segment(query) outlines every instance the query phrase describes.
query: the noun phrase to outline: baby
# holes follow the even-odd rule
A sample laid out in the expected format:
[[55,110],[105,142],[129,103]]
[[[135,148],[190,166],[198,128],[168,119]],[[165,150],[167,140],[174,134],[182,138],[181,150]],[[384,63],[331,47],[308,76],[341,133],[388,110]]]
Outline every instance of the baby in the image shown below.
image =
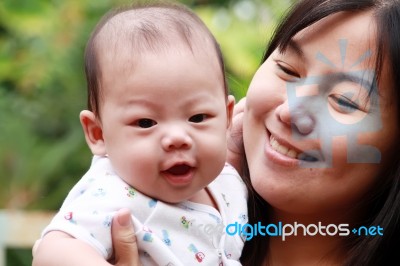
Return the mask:
[[226,163],[226,134],[231,122],[234,100],[227,92],[222,55],[218,44],[203,22],[190,10],[178,4],[164,3],[153,3],[146,5],[139,5],[111,12],[99,22],[87,44],[85,55],[89,110],[81,111],[80,118],[87,143],[94,156],[89,170],[70,192],[59,212],[48,227],[44,230],[41,242],[35,254],[33,265],[109,265],[107,261],[113,256],[111,236],[111,220],[116,211],[123,208],[130,208],[139,246],[140,259],[143,265],[240,265],[239,260],[244,242],[241,236],[230,236],[225,233],[225,225],[237,222],[243,225],[247,222],[247,189],[234,168]]

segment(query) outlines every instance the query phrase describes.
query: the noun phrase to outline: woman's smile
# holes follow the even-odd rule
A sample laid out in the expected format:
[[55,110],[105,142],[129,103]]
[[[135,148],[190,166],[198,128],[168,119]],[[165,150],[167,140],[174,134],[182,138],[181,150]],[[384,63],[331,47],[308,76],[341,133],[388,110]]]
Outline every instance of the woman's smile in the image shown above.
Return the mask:
[[[386,154],[393,144],[396,127],[392,126],[395,118],[395,111],[387,109],[383,99],[389,98],[389,90],[380,90],[379,99],[372,101],[373,95],[368,98],[368,93],[360,89],[360,83],[372,67],[371,61],[366,60],[355,67],[344,64],[340,69],[322,62],[315,55],[319,53],[325,54],[338,65],[335,60],[341,60],[340,51],[337,47],[338,40],[347,39],[347,59],[352,63],[375,43],[372,18],[369,13],[361,13],[357,15],[336,14],[325,21],[321,21],[294,36],[292,41],[285,51],[275,50],[257,70],[247,92],[243,126],[243,139],[252,183],[258,193],[274,207],[283,208],[287,211],[302,211],[309,212],[313,209],[318,212],[344,205],[350,206],[364,194],[367,189],[377,182],[377,177],[382,170],[382,164],[350,161],[355,155],[361,160],[363,148],[371,146]],[[370,108],[367,112],[355,97],[349,97],[350,92],[364,101],[369,100],[380,108]],[[328,31],[324,31],[331,20],[341,21]],[[349,75],[355,71],[362,76],[350,80]],[[349,30],[349,25],[354,25],[359,31]],[[379,132],[376,127],[381,121],[383,126]],[[382,79],[383,89],[387,79]]]

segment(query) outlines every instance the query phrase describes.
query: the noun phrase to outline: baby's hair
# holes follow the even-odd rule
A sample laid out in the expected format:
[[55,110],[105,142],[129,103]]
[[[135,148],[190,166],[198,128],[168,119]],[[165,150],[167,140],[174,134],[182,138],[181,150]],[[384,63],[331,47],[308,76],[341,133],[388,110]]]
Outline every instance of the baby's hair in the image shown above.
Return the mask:
[[[99,55],[107,53],[114,53],[120,49],[130,49],[133,58],[134,54],[135,60],[144,52],[157,52],[166,51],[172,48],[178,41],[185,45],[193,52],[194,49],[202,49],[206,53],[213,53],[209,50],[214,48],[221,71],[222,78],[226,97],[228,94],[223,57],[220,47],[218,43],[213,35],[204,23],[195,13],[185,6],[181,4],[165,1],[152,1],[145,3],[136,3],[132,5],[112,10],[104,15],[93,31],[86,46],[85,55],[85,70],[87,82],[88,100],[88,108],[100,119],[100,101],[102,96],[101,87],[101,79],[102,75],[99,60]],[[101,50],[105,42],[107,45],[107,50]],[[206,46],[205,43],[212,44]]]

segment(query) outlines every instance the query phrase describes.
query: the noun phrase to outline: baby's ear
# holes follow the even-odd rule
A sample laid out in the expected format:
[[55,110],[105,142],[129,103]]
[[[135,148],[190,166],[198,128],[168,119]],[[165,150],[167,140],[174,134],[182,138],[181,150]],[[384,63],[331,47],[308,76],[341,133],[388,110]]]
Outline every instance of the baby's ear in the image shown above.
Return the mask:
[[106,155],[106,150],[105,143],[103,137],[101,125],[100,121],[96,117],[93,112],[87,110],[83,110],[80,114],[80,120],[84,133],[86,141],[93,155]]
[[235,104],[235,99],[233,95],[228,95],[227,103],[226,107],[227,109],[227,119],[228,123],[227,124],[227,128],[230,128],[232,124],[233,112]]

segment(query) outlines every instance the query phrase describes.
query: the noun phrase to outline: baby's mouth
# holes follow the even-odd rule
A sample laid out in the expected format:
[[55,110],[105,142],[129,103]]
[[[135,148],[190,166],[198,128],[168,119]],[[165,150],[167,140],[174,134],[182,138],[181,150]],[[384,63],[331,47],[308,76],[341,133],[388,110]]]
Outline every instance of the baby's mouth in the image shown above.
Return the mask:
[[175,175],[179,176],[180,175],[184,175],[190,172],[192,168],[191,166],[184,164],[177,164],[166,170],[164,171],[167,173],[172,174],[170,175]]
[[169,168],[161,172],[162,176],[173,186],[186,186],[190,184],[193,180],[195,176],[195,167],[190,166],[190,164],[182,162],[181,163],[177,163],[172,166]]

